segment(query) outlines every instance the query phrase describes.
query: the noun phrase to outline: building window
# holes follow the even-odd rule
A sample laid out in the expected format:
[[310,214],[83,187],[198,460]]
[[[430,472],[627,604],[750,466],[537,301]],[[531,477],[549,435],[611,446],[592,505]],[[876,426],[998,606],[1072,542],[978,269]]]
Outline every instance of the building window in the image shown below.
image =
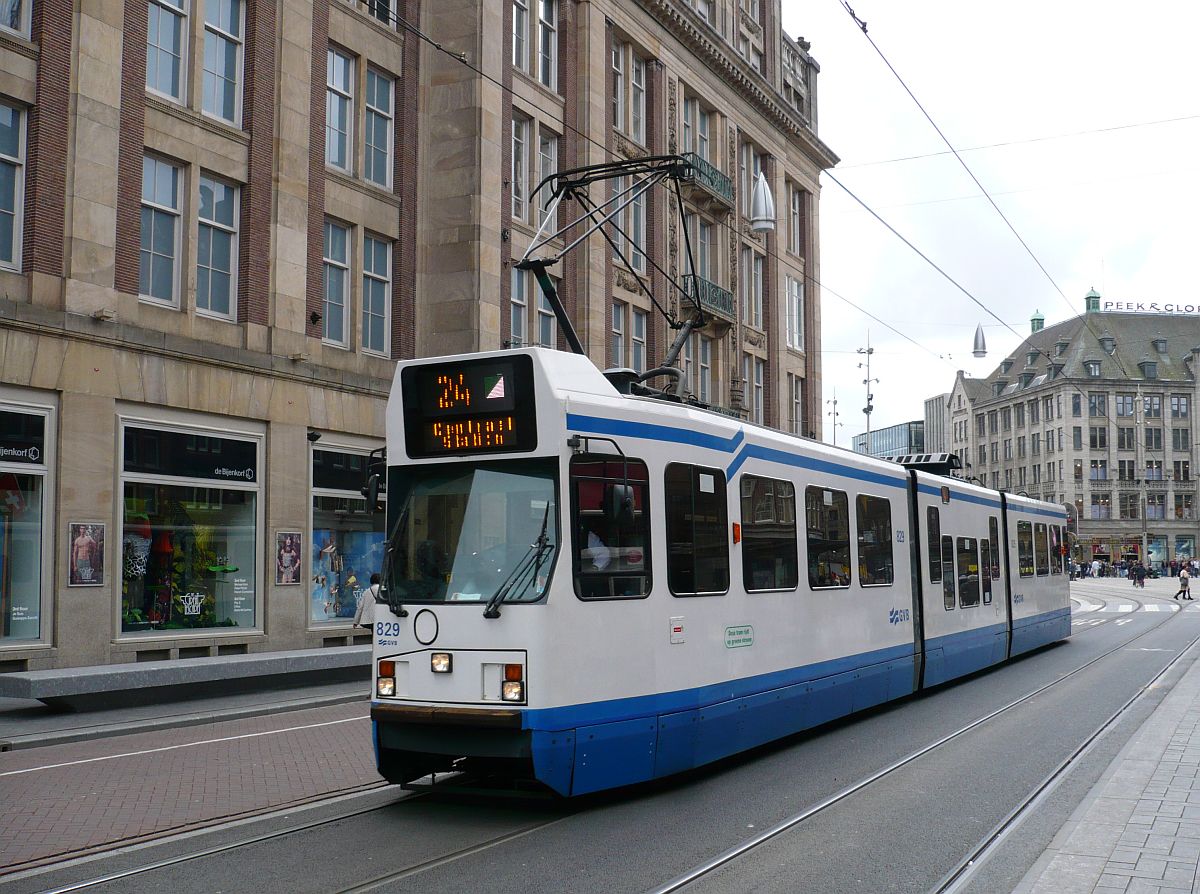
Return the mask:
[[646,264],[646,185],[627,176],[613,179],[613,202],[612,207],[615,211],[614,221],[619,225],[621,232],[614,232],[615,257],[621,260],[622,254],[629,266],[638,271],[644,271]]
[[20,0],[0,0],[0,28],[28,37],[30,32],[29,9],[31,3]]
[[[370,573],[382,566],[385,532],[385,508],[368,507],[359,489],[366,476],[367,456],[357,452],[314,449],[312,457],[312,540],[310,548],[310,622],[339,621],[346,624],[354,618],[358,600],[369,585]],[[276,579],[282,582],[302,582],[299,543],[288,544],[289,534],[279,535],[274,564]],[[381,501],[386,498],[386,489],[381,487]]]
[[0,265],[13,269],[19,269],[21,261],[21,247],[23,230],[25,135],[25,115],[20,109],[5,103],[0,103]]
[[749,142],[743,142],[740,147],[739,160],[739,169],[743,214],[748,218],[751,213],[751,201],[753,188],[759,174],[764,171],[766,155],[757,151],[754,145]]
[[1106,395],[1103,393],[1091,393],[1088,395],[1089,417],[1103,417],[1107,416],[1106,401]]
[[1171,409],[1171,418],[1176,419],[1185,419],[1189,418],[1189,395],[1171,395],[1170,399]]
[[1148,493],[1146,496],[1146,518],[1150,520],[1161,520],[1165,518],[1165,493]]
[[1001,429],[1006,432],[1011,430],[1012,422],[1011,408],[1007,407],[1001,409]]
[[1144,414],[1146,418],[1162,418],[1162,399],[1161,395],[1148,395],[1144,397]]
[[1089,447],[1092,449],[1107,449],[1107,427],[1101,426],[1093,426],[1089,428]]
[[243,0],[206,0],[202,108],[204,112],[235,125],[240,122],[240,85],[242,66]]
[[349,173],[352,169],[352,127],[354,64],[351,58],[330,48],[327,54],[327,105],[326,128],[326,164]]
[[804,229],[807,192],[794,185],[790,185],[789,234],[789,250],[794,254],[801,257],[805,257],[804,238]]
[[1190,481],[1190,460],[1176,460],[1173,464],[1173,476],[1175,481]]
[[538,45],[539,57],[538,78],[541,83],[552,90],[556,89],[557,59],[557,41],[556,0],[541,0],[538,4],[539,11],[538,32]]
[[555,336],[556,320],[553,309],[545,295],[539,292],[539,296],[537,304],[537,326],[535,343],[540,346],[550,348],[555,348]]
[[612,367],[618,369],[625,368],[626,364],[625,357],[625,328],[626,305],[620,302],[614,302],[611,311],[612,345]]
[[633,369],[639,372],[646,371],[646,346],[647,314],[644,310],[632,308],[631,345],[630,358]]
[[710,125],[711,121],[711,113],[703,107],[698,99],[692,98],[685,101],[683,111],[683,141],[684,151],[693,152],[703,160],[712,162]]
[[1118,518],[1122,520],[1135,519],[1139,518],[1139,507],[1141,498],[1139,494],[1133,493],[1121,493],[1118,497]]
[[1190,430],[1186,428],[1176,428],[1172,430],[1172,446],[1174,451],[1186,451],[1190,450]]
[[[55,443],[48,414],[22,412],[0,406],[0,430],[6,450],[0,453],[0,553],[5,565],[0,571],[0,644],[15,640],[37,640],[42,636],[43,580],[48,579],[50,556],[42,544],[50,542],[45,501],[47,475],[54,464],[46,449]],[[99,571],[103,565],[93,549],[87,555],[88,567]]]
[[1115,405],[1115,412],[1117,417],[1134,417],[1134,401],[1135,395],[1131,394],[1117,394],[1114,399]]
[[797,375],[788,374],[789,388],[789,431],[795,434],[804,434],[803,427],[803,378]]
[[1076,450],[1082,450],[1082,428],[1079,426],[1074,426],[1072,430],[1073,444],[1073,448]]
[[[1194,498],[1192,494],[1174,494],[1174,514],[1176,519],[1194,520],[1196,517],[1194,510]],[[1189,544],[1188,555],[1192,555],[1191,545],[1194,544],[1194,538],[1189,535],[1185,537],[1193,543]],[[1182,536],[1177,538],[1177,542],[1185,538]],[[1177,554],[1180,552],[1177,546]]]
[[1088,377],[1097,378],[1101,375],[1101,365],[1100,361],[1086,361],[1084,365]]
[[392,9],[392,0],[367,0],[367,13],[385,25],[394,28],[397,23],[396,18],[393,14]]
[[1090,459],[1089,480],[1108,480],[1108,465],[1107,460],[1101,459]]
[[[530,276],[528,271],[514,267],[512,271],[510,302],[510,337],[509,346],[514,347],[524,347],[527,329],[528,313],[528,285]],[[615,307],[614,309],[614,325],[616,318]]]
[[183,86],[184,46],[186,35],[186,17],[185,0],[148,0],[148,21],[146,85],[148,89],[178,101],[183,99]]
[[[1080,394],[1071,394],[1072,414],[1073,417],[1080,417],[1082,414],[1082,398]],[[1048,411],[1047,418],[1050,418]]]
[[531,120],[515,113],[512,119],[511,174],[512,218],[523,221],[527,220],[527,208],[526,204],[528,177],[528,143]]
[[764,424],[764,392],[765,362],[761,359],[749,354],[743,354],[743,376],[750,421],[760,424]]
[[1118,436],[1117,443],[1118,450],[1131,450],[1136,449],[1135,434],[1136,429],[1132,427],[1119,427],[1117,431]]
[[1003,454],[1005,460],[1011,460],[1013,457],[1013,444],[1012,439],[1005,439],[1003,443]]
[[145,156],[143,162],[139,288],[141,296],[168,304],[177,305],[178,269],[180,226],[180,168],[152,156]]
[[174,635],[186,630],[223,628],[255,629],[257,603],[260,481],[264,478],[259,462],[261,441],[255,438],[216,436],[209,431],[128,425],[123,428],[121,571],[122,633],[165,630]]
[[529,23],[527,0],[513,0],[513,50],[512,63],[515,68],[523,71],[527,70],[528,65],[527,48],[527,35]]
[[1111,519],[1111,499],[1109,495],[1104,493],[1093,493],[1091,496],[1091,513],[1090,518],[1096,520]]
[[613,126],[617,131],[625,134],[638,143],[645,145],[647,61],[635,52],[629,43],[614,43],[612,54],[613,88]]
[[804,350],[804,295],[803,280],[788,276],[786,281],[787,289],[787,346],[795,350]]
[[[557,166],[559,139],[557,135],[543,128],[539,128],[539,150],[538,157],[539,167],[539,185],[557,172]],[[541,191],[538,209],[538,221],[539,225],[545,222],[550,204],[553,197],[550,189],[546,188]]]
[[1163,430],[1160,428],[1145,428],[1145,449],[1150,450],[1161,451],[1163,448]]
[[1146,481],[1163,481],[1163,460],[1148,460],[1146,463]]
[[349,258],[350,233],[348,227],[326,220],[324,227],[323,272],[323,340],[336,345],[347,346],[346,323],[348,300],[350,267]]
[[1118,480],[1125,481],[1131,481],[1135,479],[1136,475],[1136,462],[1133,460],[1118,460]]
[[712,388],[712,339],[700,335],[699,344],[698,399],[704,403],[710,403]]
[[365,137],[364,158],[364,175],[367,180],[385,188],[391,188],[393,164],[392,160],[394,107],[394,79],[368,67],[366,85]]
[[391,243],[375,236],[366,235],[364,239],[362,310],[362,346],[365,351],[387,355],[389,310],[391,290]]
[[196,301],[197,311],[228,318],[235,316],[235,298],[237,290],[238,213],[239,189],[202,173],[200,180],[200,192],[197,258]]

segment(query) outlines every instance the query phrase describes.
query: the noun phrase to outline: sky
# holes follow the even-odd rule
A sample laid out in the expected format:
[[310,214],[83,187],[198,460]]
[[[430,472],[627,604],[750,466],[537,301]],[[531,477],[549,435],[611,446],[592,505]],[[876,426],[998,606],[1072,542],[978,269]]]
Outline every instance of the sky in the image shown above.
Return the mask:
[[[845,446],[866,428],[866,373],[859,350],[871,346],[872,429],[923,418],[925,398],[951,390],[957,369],[982,379],[1019,345],[1037,311],[1049,326],[1082,313],[1086,292],[1094,287],[1106,301],[1200,300],[1193,254],[1200,245],[1200,91],[1196,90],[1194,35],[1200,32],[1200,4],[1161,0],[1015,0],[989,4],[958,0],[850,0],[854,13],[868,25],[865,36],[838,0],[782,0],[784,30],[808,41],[818,65],[818,135],[841,160],[829,173],[979,301],[982,308],[888,230],[826,174],[822,174],[819,211],[824,441]],[[905,84],[1003,213],[997,212],[906,91]],[[973,332],[982,322],[989,354],[981,360],[972,356]]]

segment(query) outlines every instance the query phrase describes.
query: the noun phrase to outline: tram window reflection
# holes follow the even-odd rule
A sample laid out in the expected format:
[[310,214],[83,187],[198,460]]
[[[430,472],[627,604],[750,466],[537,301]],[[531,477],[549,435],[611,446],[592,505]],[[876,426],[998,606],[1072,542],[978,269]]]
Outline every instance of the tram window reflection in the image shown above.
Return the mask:
[[674,595],[715,595],[725,593],[729,587],[729,558],[726,480],[723,471],[673,462],[666,467],[664,497],[666,506],[667,572],[669,588]]
[[942,577],[944,598],[944,606],[946,610],[953,610],[956,606],[956,587],[954,567],[954,547],[953,538],[947,535],[942,537],[941,546]]
[[851,564],[848,501],[846,492],[810,485],[805,492],[805,502],[809,579],[811,588],[843,588],[850,586]]
[[1049,575],[1049,559],[1047,525],[1043,523],[1037,523],[1034,527],[1034,538],[1036,573],[1039,576]]
[[861,494],[856,497],[856,511],[858,534],[858,554],[860,583],[865,586],[892,585],[894,578],[891,515],[891,504],[887,499]]
[[980,571],[978,545],[976,538],[958,537],[957,542],[957,565],[959,605],[963,608],[977,607],[980,603]]
[[1019,576],[1025,577],[1034,576],[1034,551],[1032,522],[1020,521],[1017,523],[1018,543],[1018,554]]
[[746,591],[795,589],[798,581],[795,496],[794,484],[788,482],[745,474],[740,479],[741,503],[743,580]]
[[938,507],[929,506],[927,510],[927,537],[929,572],[931,582],[939,582],[942,578],[940,552],[940,511]]

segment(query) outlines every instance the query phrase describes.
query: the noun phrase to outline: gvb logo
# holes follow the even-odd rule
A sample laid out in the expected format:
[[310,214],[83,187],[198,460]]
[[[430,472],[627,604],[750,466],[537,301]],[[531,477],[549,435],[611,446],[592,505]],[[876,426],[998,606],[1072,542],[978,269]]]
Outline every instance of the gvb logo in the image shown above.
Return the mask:
[[911,611],[908,609],[902,609],[892,608],[889,612],[889,623],[893,625],[899,624],[903,622],[907,622],[911,620]]

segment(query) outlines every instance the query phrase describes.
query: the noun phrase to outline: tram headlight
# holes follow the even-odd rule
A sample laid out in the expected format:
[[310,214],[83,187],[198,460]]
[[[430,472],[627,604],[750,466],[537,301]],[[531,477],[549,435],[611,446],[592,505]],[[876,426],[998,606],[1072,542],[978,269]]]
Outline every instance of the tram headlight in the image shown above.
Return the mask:
[[376,689],[379,696],[388,697],[394,696],[396,691],[395,680],[395,662],[390,660],[379,661]]
[[524,685],[522,681],[504,681],[502,685],[502,701],[519,702],[524,701]]
[[447,674],[452,672],[452,653],[431,653],[431,672],[439,674]]

